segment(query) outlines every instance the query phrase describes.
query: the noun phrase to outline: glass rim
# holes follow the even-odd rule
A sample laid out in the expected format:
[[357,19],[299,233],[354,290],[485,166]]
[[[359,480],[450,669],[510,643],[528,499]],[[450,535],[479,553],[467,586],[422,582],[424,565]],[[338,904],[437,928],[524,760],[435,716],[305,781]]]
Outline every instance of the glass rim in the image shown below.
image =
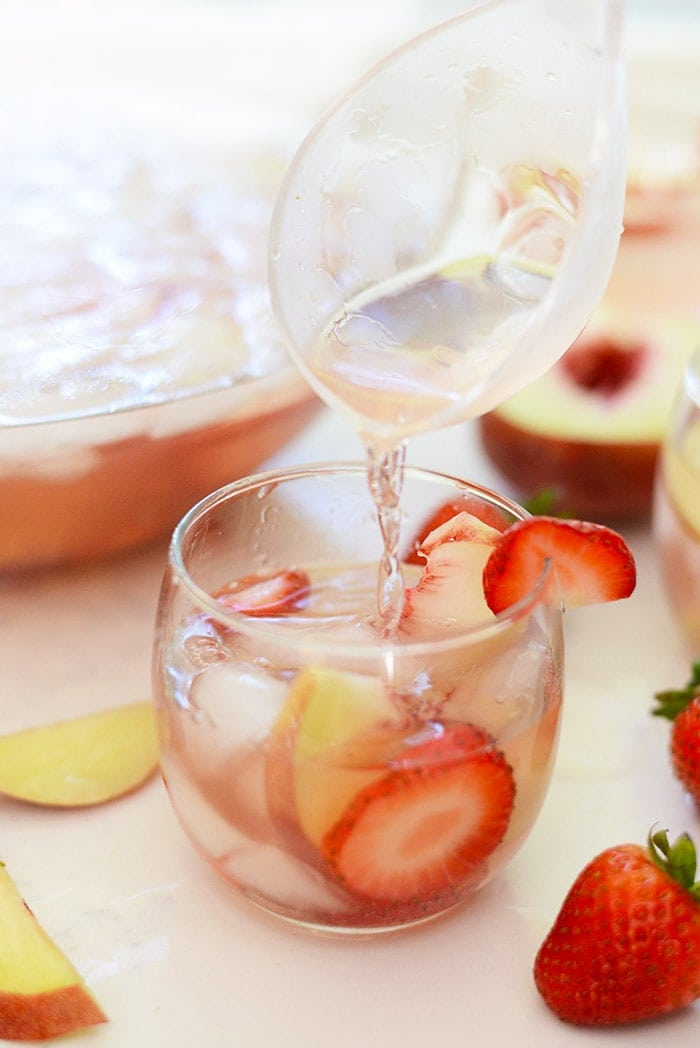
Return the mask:
[[[377,637],[374,642],[330,639],[321,631],[310,629],[297,633],[289,630],[283,622],[266,620],[228,609],[211,593],[197,582],[186,565],[183,550],[185,540],[192,527],[217,508],[242,494],[299,479],[344,474],[366,478],[366,464],[360,461],[328,461],[281,467],[240,478],[209,493],[190,508],[175,527],[168,548],[168,569],[200,610],[223,626],[268,643],[289,644],[300,643],[329,657],[375,658],[393,652],[415,655],[442,652],[502,633],[524,618],[539,604],[553,567],[550,560],[546,559],[536,584],[520,600],[489,619],[460,629],[443,638]],[[474,495],[511,513],[517,519],[529,519],[532,515],[515,501],[475,482],[467,481],[453,475],[418,466],[405,466],[404,478],[426,479],[432,482],[442,482]],[[548,606],[554,611],[563,614],[563,604]]]

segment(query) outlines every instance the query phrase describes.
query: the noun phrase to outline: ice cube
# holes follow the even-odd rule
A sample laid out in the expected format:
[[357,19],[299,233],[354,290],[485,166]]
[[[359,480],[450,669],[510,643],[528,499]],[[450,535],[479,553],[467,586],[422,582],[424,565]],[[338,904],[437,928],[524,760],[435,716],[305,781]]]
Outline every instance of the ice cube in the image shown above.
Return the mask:
[[268,840],[274,832],[268,814],[265,793],[264,744],[287,694],[287,685],[248,664],[217,663],[196,677],[192,687],[189,706],[180,712],[176,731],[180,761],[185,772],[214,812],[229,825],[254,840]]
[[547,688],[552,670],[551,653],[540,635],[527,640],[519,639],[495,652],[492,659],[477,664],[457,685],[443,708],[442,713],[445,718],[477,723],[500,740],[513,736],[539,718],[548,694]]
[[323,920],[323,914],[349,912],[352,908],[352,902],[341,889],[328,882],[320,872],[273,844],[242,848],[228,855],[220,864],[221,872],[253,895],[259,895],[293,911],[314,911]]
[[266,739],[287,695],[287,685],[256,667],[243,663],[216,663],[194,679],[190,695],[190,708],[185,715],[186,750],[191,760],[201,759],[219,764],[231,753],[241,748],[259,745]]
[[259,746],[253,749],[244,747],[231,754],[213,773],[203,772],[198,781],[203,794],[229,825],[252,840],[268,841],[277,835],[270,818],[267,802],[266,788],[265,753]]

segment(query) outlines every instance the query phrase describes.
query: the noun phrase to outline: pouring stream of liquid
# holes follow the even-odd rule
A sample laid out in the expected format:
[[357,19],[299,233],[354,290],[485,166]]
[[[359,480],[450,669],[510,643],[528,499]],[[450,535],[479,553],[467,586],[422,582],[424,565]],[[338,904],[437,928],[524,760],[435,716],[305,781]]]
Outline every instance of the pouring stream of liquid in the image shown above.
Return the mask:
[[404,595],[404,580],[399,559],[399,547],[401,514],[400,503],[403,481],[406,446],[405,442],[387,446],[367,441],[368,480],[370,491],[376,507],[379,524],[383,540],[383,551],[379,566],[377,596],[379,627],[384,636],[394,635],[402,611]]

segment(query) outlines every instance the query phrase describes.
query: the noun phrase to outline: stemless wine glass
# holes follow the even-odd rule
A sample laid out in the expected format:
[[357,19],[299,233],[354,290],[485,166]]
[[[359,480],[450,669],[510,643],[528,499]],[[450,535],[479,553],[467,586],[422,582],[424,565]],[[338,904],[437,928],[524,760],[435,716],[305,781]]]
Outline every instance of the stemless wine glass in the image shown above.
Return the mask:
[[[542,599],[549,568],[533,591],[506,612],[495,617],[484,604],[480,570],[491,546],[473,542],[458,590],[459,609],[433,622],[429,632],[415,628],[416,603],[393,640],[374,628],[374,584],[381,541],[363,464],[333,464],[264,474],[228,485],[193,508],[176,529],[160,601],[154,659],[154,687],[164,777],[174,809],[191,840],[219,874],[261,907],[300,925],[332,931],[385,931],[423,922],[457,905],[503,868],[532,829],[550,780],[562,703],[562,610]],[[414,541],[424,533],[427,517],[447,502],[491,522],[484,535],[524,517],[521,508],[483,489],[427,471],[407,469],[402,504],[407,538],[400,554],[407,571],[417,572]]]
[[682,383],[675,402],[669,427],[661,448],[656,474],[653,511],[653,530],[660,568],[670,604],[687,639],[696,654],[700,651],[700,348],[686,366]]

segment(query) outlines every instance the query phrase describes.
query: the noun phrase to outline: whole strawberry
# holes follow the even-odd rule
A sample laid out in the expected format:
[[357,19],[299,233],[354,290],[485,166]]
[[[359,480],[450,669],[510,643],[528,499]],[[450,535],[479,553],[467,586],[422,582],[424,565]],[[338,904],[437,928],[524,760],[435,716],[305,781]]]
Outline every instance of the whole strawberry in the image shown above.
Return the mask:
[[658,706],[652,711],[655,715],[667,717],[672,722],[670,744],[671,760],[675,775],[694,798],[696,803],[700,804],[700,660],[693,664],[691,677],[684,688],[658,692],[655,696]]
[[564,901],[560,913],[537,954],[534,967],[535,984],[547,1004],[562,1020],[575,1024],[598,1025],[627,1023],[647,1019],[687,1006],[700,995],[700,883],[695,883],[696,859],[694,843],[683,833],[671,847],[665,830],[650,835],[647,849],[630,843],[604,850],[581,872]]

